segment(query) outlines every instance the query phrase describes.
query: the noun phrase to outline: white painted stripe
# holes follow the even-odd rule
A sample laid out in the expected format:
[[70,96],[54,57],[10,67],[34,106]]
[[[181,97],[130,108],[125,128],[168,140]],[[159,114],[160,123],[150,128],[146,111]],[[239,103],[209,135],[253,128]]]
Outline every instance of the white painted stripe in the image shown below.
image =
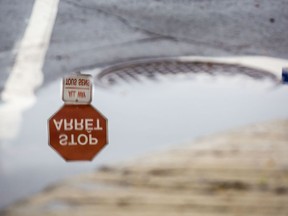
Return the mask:
[[13,138],[17,135],[21,124],[22,112],[29,107],[35,102],[35,90],[43,83],[43,76],[42,69],[45,57],[49,44],[58,8],[59,0],[35,0],[31,16],[23,38],[16,46],[14,50],[17,50],[17,53],[14,64],[9,77],[4,87],[2,94],[2,98],[5,103],[0,106],[0,138],[8,139]]
[[2,92],[2,99],[5,101],[14,101],[20,98],[26,97],[35,99],[34,93],[36,88],[42,84],[43,80],[43,76],[42,69],[45,57],[48,47],[58,8],[59,0],[35,0],[35,1],[30,19],[23,38],[19,45],[18,51],[13,68]]

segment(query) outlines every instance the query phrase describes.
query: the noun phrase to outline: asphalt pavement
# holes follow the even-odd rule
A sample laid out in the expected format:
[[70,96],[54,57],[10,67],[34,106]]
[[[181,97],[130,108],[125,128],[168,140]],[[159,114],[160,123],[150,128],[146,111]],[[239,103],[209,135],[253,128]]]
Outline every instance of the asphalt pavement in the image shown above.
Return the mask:
[[[80,70],[127,60],[148,57],[191,55],[212,56],[260,55],[283,58],[288,58],[287,24],[288,20],[287,10],[288,6],[288,0],[279,0],[275,1],[265,0],[244,0],[240,1],[232,0],[214,1],[210,0],[200,1],[182,0],[178,1],[168,0],[149,0],[145,1],[127,0],[92,0],[88,1],[78,0],[60,0],[55,24],[43,67],[45,84],[60,77],[64,74]],[[7,0],[0,3],[0,25],[1,29],[0,40],[0,89],[2,89],[11,69],[17,50],[17,44],[21,39],[31,12],[34,1]]]
[[58,78],[61,74],[83,69],[138,58],[148,57],[193,55],[212,56],[260,55],[283,58],[288,58],[288,41],[287,37],[288,33],[287,25],[288,21],[287,11],[288,7],[287,0],[272,1],[268,0],[257,1],[245,0],[240,1],[232,0],[213,1],[209,0],[201,1],[182,0],[178,1],[170,0],[150,0],[146,1],[126,0],[95,0],[91,1],[61,0],[55,25],[49,49],[46,58],[44,66],[45,80]]

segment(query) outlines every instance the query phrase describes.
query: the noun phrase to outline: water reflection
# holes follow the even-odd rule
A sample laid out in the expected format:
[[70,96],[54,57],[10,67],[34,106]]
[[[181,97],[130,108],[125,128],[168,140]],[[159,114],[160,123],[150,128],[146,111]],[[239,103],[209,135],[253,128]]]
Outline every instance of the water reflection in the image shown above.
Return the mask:
[[1,158],[2,170],[0,174],[0,206],[7,204],[18,198],[39,190],[45,186],[68,176],[93,170],[98,166],[104,163],[111,163],[134,158],[152,151],[163,149],[169,146],[187,142],[201,136],[256,122],[265,121],[278,118],[282,119],[288,117],[288,98],[287,89],[283,86],[274,89],[275,84],[269,80],[256,81],[242,76],[229,77],[223,76],[212,77],[207,75],[199,75],[190,80],[180,76],[172,79],[164,76],[156,83],[146,81],[129,85],[122,85],[109,89],[96,88],[94,92],[93,106],[97,107],[109,119],[109,144],[95,159],[92,163],[67,163],[55,152],[48,146],[47,119],[62,106],[61,95],[61,81],[59,80],[43,89],[38,94],[38,100],[34,106],[23,112],[23,119],[18,136],[13,139],[5,141],[6,145],[2,145]]

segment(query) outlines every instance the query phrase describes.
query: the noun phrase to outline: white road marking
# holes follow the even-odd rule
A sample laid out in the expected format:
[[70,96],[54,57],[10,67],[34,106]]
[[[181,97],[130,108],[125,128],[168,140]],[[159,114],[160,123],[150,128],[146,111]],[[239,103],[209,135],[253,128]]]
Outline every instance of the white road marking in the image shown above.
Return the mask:
[[49,44],[58,9],[59,0],[35,0],[31,16],[23,37],[16,47],[17,53],[14,64],[1,96],[5,103],[0,108],[0,138],[13,138],[17,133],[17,129],[21,121],[22,112],[28,107],[32,105],[35,101],[35,90],[43,83],[43,74],[42,69],[45,57]]
[[33,8],[31,17],[27,27],[23,38],[19,45],[18,52],[16,57],[15,62],[10,75],[5,85],[4,90],[2,94],[2,99],[5,101],[17,100],[17,98],[30,97],[34,98],[34,90],[42,84],[43,78],[42,68],[48,47],[58,8],[58,4],[59,0],[36,0]]

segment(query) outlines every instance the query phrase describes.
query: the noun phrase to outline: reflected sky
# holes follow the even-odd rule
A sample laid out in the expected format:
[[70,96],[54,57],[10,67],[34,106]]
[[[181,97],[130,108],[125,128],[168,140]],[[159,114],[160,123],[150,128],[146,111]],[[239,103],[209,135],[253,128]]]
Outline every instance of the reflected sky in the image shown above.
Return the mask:
[[[52,149],[48,145],[47,121],[63,104],[61,97],[61,79],[55,82],[38,92],[38,99],[34,106],[24,111],[22,116],[17,137],[13,139],[1,139],[0,164],[0,208],[16,199],[37,191],[47,185],[69,176],[90,171],[103,164],[129,160],[153,151],[165,149],[170,146],[186,143],[199,137],[237,127],[253,123],[277,119],[288,118],[288,86],[277,86],[269,80],[256,81],[240,75],[227,77],[223,76],[213,77],[205,75],[187,77],[176,76],[159,78],[158,82],[148,81],[120,85],[107,89],[95,88],[92,104],[108,118],[109,134],[109,143],[92,162],[79,162],[67,163]],[[7,118],[15,117],[16,113],[11,112],[5,114]],[[12,127],[8,130],[16,129]]]

